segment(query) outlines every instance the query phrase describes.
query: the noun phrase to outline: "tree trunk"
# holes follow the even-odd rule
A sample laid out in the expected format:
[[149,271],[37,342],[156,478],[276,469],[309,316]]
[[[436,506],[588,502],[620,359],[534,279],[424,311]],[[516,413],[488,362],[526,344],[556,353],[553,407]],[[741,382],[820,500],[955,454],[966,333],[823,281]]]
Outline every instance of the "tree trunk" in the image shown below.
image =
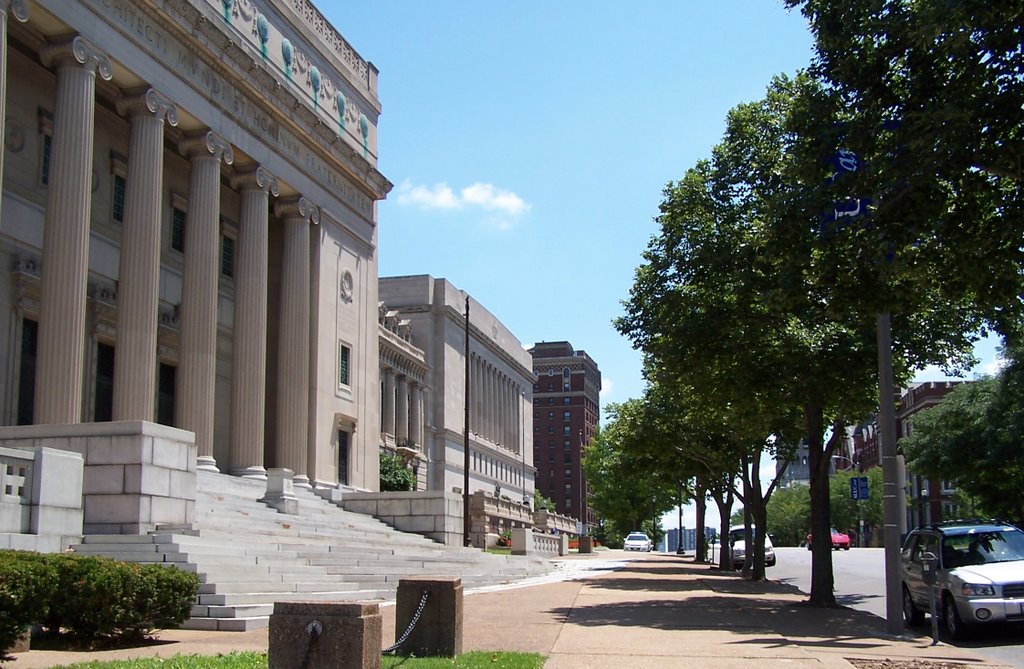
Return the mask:
[[728,540],[729,523],[734,496],[731,482],[720,486],[714,493],[714,499],[720,515],[719,554],[718,565],[721,570],[731,570],[731,553]]
[[830,523],[828,464],[828,455],[823,444],[824,419],[822,406],[806,405],[805,410],[810,477],[810,492],[812,551],[811,587],[809,603],[818,606],[835,606]]
[[705,524],[707,504],[706,496],[707,492],[703,482],[699,476],[695,481],[696,514],[695,529],[695,545],[696,553],[695,562],[700,563],[705,563],[708,557],[707,552],[707,543],[705,533]]

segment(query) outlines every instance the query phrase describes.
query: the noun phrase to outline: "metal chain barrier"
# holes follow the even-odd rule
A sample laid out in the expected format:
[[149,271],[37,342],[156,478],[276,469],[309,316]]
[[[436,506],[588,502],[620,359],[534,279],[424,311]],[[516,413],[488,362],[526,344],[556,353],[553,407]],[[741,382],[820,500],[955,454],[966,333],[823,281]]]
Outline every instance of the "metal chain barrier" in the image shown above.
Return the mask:
[[397,650],[406,640],[413,631],[421,616],[429,595],[429,591],[424,589],[422,596],[417,609],[408,627],[401,637],[391,646],[383,650],[382,653],[391,653]]

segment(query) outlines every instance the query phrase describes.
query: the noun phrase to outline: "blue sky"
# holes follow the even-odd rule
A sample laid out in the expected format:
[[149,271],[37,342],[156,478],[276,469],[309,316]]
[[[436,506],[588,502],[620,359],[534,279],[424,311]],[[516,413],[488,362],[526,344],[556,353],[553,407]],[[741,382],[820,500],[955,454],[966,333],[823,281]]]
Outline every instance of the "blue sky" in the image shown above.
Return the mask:
[[794,72],[810,61],[812,43],[803,18],[776,2],[761,0],[641,2],[635,5],[604,1],[514,2],[381,0],[356,3],[333,0],[316,3],[356,50],[380,70],[379,168],[396,186],[379,208],[380,276],[426,273],[449,279],[495,314],[528,348],[537,341],[567,340],[594,357],[603,373],[602,405],[642,395],[641,358],[610,324],[620,314],[642,252],[656,227],[653,221],[665,184],[678,178],[720,140],[727,111],[738,103],[760,99],[773,74]]

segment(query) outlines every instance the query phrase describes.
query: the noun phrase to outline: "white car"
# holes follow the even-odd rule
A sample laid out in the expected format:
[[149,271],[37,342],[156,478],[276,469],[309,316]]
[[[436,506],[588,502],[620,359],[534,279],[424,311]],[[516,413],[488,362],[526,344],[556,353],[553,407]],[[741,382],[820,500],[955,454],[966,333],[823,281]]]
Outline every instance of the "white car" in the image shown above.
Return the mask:
[[[730,528],[729,537],[731,548],[731,561],[733,569],[742,569],[746,561],[746,548],[744,538],[744,528],[741,526]],[[764,557],[764,563],[767,568],[776,565],[776,557],[771,539],[766,534],[765,538]],[[755,528],[751,527],[751,533],[753,534]]]
[[652,542],[648,536],[642,532],[632,532],[626,537],[624,544],[624,550],[629,551],[638,551],[649,552],[653,550]]

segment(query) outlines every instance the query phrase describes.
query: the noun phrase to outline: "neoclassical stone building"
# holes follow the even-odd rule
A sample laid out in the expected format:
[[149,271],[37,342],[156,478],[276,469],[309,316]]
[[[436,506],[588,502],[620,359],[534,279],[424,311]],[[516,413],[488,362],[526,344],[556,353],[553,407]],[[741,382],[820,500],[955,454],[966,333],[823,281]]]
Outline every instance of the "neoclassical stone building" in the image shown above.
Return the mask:
[[0,294],[0,425],[83,424],[106,421],[152,421],[194,432],[200,468],[260,478],[270,466],[291,468],[299,485],[377,489],[379,448],[378,313],[376,204],[392,186],[377,169],[377,71],[355,51],[308,0],[3,0],[0,135],[3,139],[0,260],[7,286]]
[[[466,304],[469,300],[470,424],[470,493],[478,491],[495,492],[518,503],[527,497],[532,505],[535,475],[533,456],[532,410],[534,377],[531,357],[518,340],[493,314],[445,279],[422,275],[380,278],[379,296],[394,322],[407,329],[410,346],[423,352],[425,367],[408,356],[381,357],[383,421],[382,433],[386,442],[392,429],[399,444],[415,442],[426,469],[425,480],[427,490],[447,492],[464,488],[464,465]],[[422,429],[422,440],[409,437]]]

